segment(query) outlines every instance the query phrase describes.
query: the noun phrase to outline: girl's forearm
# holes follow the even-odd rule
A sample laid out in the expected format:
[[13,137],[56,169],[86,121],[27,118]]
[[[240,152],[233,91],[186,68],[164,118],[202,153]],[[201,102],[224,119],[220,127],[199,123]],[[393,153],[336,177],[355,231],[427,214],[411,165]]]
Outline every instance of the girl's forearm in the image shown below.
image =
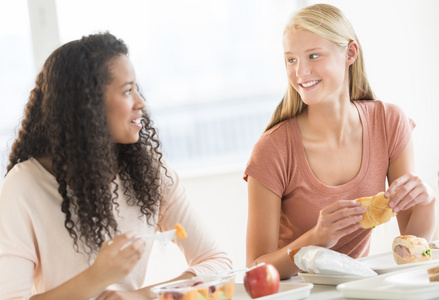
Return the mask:
[[297,274],[300,270],[295,264],[288,254],[288,250],[294,250],[299,249],[306,246],[313,245],[317,244],[313,235],[313,229],[310,230],[286,246],[278,250],[268,254],[263,255],[257,258],[254,262],[255,265],[259,263],[264,262],[272,264],[278,269],[281,279],[287,279]]
[[401,234],[405,235],[409,234],[424,238],[429,241],[431,240],[435,231],[437,224],[436,208],[435,203],[435,195],[434,198],[428,205],[417,205],[413,207],[412,211],[405,230],[401,230]]
[[194,277],[196,275],[190,272],[184,272],[179,276],[170,280],[163,282],[162,282],[149,286],[143,288],[138,290],[145,298],[146,299],[154,299],[158,297],[151,291],[152,286],[153,287],[162,284],[170,282],[179,280],[190,279]]
[[87,300],[96,296],[106,288],[107,284],[99,281],[98,276],[94,276],[92,267],[90,267],[71,279],[62,284],[57,287],[50,290],[44,293],[35,295],[31,297],[31,300],[56,300],[61,299],[70,300],[80,300],[82,299]]

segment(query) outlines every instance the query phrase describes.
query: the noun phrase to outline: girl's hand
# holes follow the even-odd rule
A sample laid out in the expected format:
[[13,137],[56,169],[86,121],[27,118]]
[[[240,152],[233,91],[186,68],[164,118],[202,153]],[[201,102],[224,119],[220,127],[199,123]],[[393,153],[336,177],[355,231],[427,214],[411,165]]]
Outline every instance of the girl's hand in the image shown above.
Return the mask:
[[107,286],[118,282],[125,278],[137,263],[140,259],[145,249],[146,245],[144,239],[138,239],[132,242],[127,243],[136,236],[132,231],[118,236],[104,243],[101,248],[93,265],[90,267],[91,271],[95,277],[97,279]]
[[366,211],[365,207],[361,206],[359,202],[355,200],[340,200],[329,205],[321,210],[319,216],[317,223],[313,230],[314,235],[317,242],[316,245],[329,248],[333,247],[341,238],[359,229],[360,227],[359,221],[363,220],[362,214]]
[[388,190],[386,191],[385,196],[389,197],[394,194],[395,194],[388,206],[394,209],[392,210],[396,213],[403,210],[406,210],[418,204],[423,205],[429,205],[434,198],[434,193],[431,188],[427,185],[418,177],[411,173],[407,173],[393,181]]

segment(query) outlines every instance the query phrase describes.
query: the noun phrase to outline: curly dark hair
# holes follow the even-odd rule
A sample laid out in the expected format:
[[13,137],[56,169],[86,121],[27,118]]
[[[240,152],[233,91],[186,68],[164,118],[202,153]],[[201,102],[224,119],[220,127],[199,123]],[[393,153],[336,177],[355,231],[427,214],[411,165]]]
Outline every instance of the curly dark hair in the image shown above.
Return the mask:
[[[65,215],[64,225],[73,240],[74,248],[79,252],[79,240],[85,245],[84,250],[90,254],[98,251],[108,236],[113,237],[118,231],[118,225],[113,215],[113,210],[118,208],[117,200],[119,189],[128,197],[128,204],[139,208],[139,216],[144,214],[149,224],[156,212],[161,200],[159,188],[160,171],[163,166],[159,139],[148,112],[144,108],[139,141],[133,144],[115,144],[111,142],[110,133],[105,111],[104,94],[106,86],[113,80],[110,70],[113,61],[121,55],[128,55],[128,49],[123,41],[107,32],[91,35],[68,43],[55,50],[46,61],[42,70],[37,77],[35,86],[31,92],[17,138],[12,146],[7,173],[15,165],[32,157],[49,156],[52,161],[52,168],[59,186],[58,190],[62,198],[61,210]],[[120,176],[122,188],[116,184],[116,173]]]

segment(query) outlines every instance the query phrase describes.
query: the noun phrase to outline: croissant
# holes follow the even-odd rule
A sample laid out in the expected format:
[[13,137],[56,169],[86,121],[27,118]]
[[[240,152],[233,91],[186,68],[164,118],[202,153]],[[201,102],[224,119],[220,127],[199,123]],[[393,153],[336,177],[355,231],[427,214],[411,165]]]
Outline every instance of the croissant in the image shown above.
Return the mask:
[[388,206],[389,202],[393,197],[393,194],[390,198],[386,198],[383,191],[374,196],[355,199],[360,202],[362,206],[366,207],[367,211],[363,214],[363,218],[360,222],[362,229],[371,228],[384,223],[388,222],[395,214],[392,209]]

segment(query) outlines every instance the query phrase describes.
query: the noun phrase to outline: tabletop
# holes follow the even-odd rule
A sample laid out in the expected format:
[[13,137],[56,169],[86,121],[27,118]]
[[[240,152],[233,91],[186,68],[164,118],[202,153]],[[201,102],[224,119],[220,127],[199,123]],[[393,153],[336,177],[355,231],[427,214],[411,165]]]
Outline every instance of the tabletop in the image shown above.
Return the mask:
[[[323,300],[321,299],[330,300],[335,300],[348,299],[343,297],[343,294],[339,291],[337,289],[335,285],[326,285],[314,284],[314,286],[311,290],[310,295],[307,299],[312,300]],[[299,276],[295,276],[291,278],[290,279],[281,281],[281,285],[284,282],[304,282],[302,278]]]

